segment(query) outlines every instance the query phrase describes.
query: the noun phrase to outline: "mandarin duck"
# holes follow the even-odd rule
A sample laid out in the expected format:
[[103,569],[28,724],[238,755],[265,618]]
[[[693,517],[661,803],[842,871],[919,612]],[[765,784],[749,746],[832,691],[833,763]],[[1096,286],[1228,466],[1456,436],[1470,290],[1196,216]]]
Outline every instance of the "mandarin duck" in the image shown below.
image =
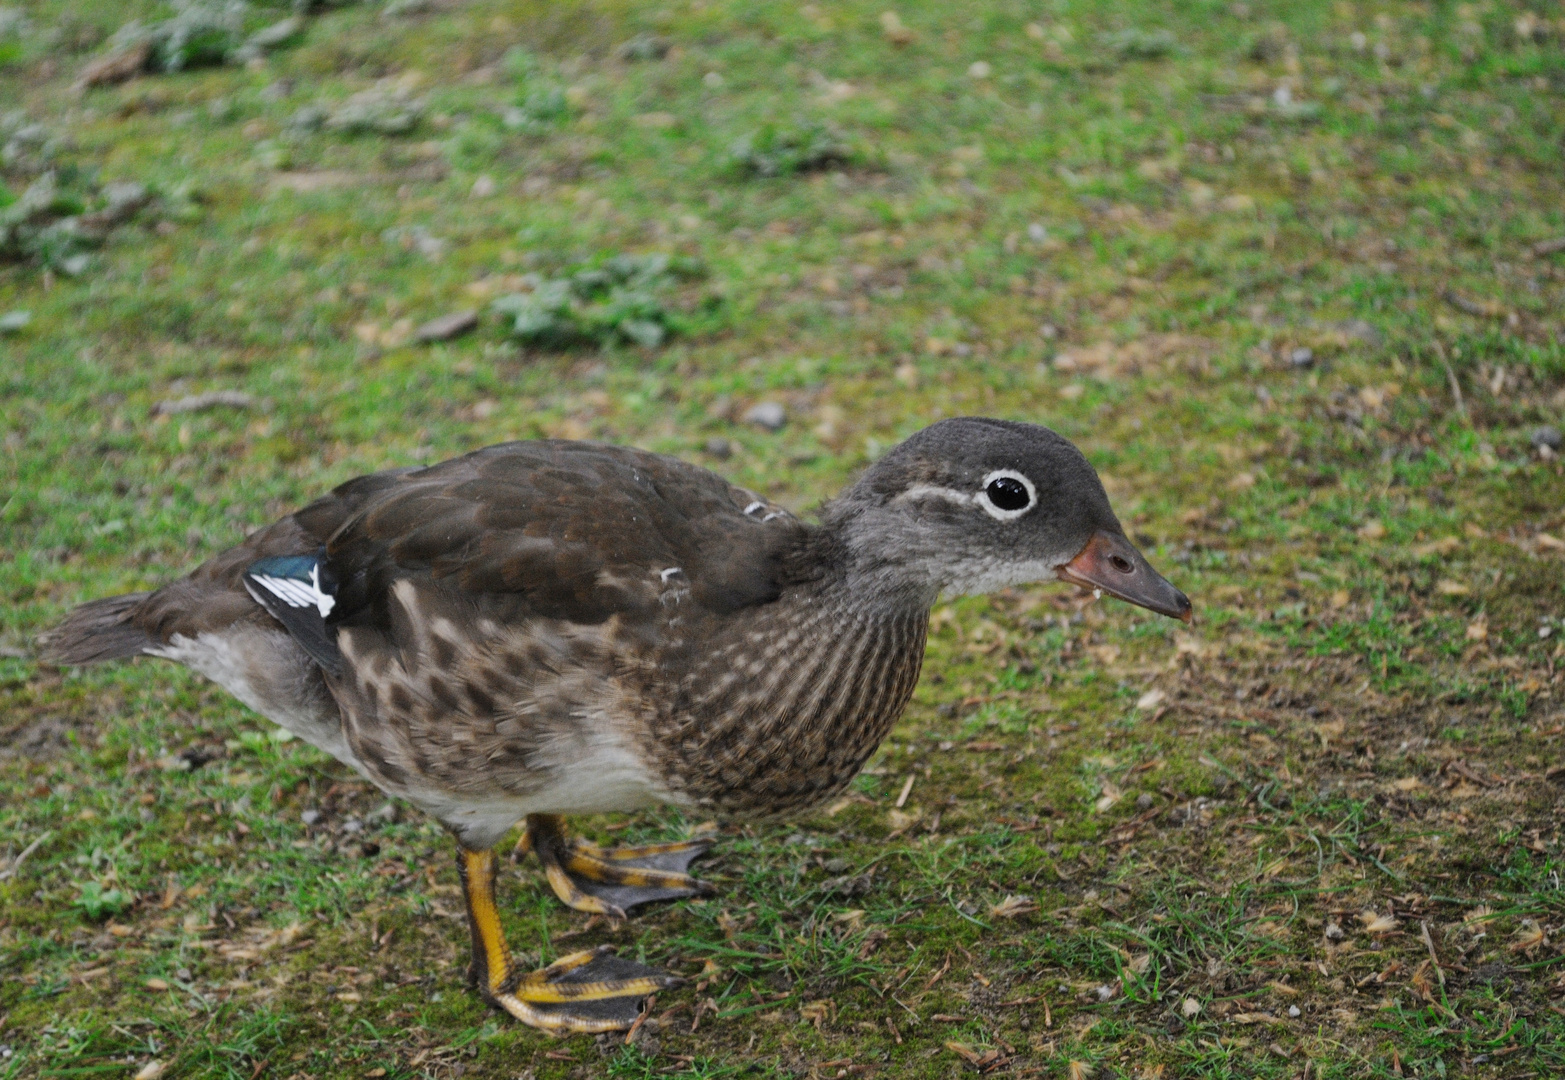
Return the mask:
[[919,676],[931,606],[941,594],[975,594],[1058,578],[1188,621],[1190,600],[1154,570],[1126,537],[1095,472],[1077,447],[1044,426],[964,417],[937,422],[893,448],[809,522],[709,471],[668,456],[592,442],[541,440],[498,444],[434,466],[385,471],[351,480],[158,590],[100,599],[77,608],[45,641],[47,657],[69,665],[146,655],[180,662],[214,681],[257,712],[431,815],[455,837],[472,943],[471,981],[482,998],[525,1023],[558,1032],[616,1031],[633,1025],[645,996],[678,980],[600,949],[573,953],[538,971],[522,971],[509,952],[495,907],[496,846],[517,822],[559,898],[573,908],[620,918],[633,905],[705,892],[687,868],[710,841],[604,849],[567,837],[565,815],[633,811],[664,803],[726,817],[774,818],[803,812],[844,789],[903,712]]

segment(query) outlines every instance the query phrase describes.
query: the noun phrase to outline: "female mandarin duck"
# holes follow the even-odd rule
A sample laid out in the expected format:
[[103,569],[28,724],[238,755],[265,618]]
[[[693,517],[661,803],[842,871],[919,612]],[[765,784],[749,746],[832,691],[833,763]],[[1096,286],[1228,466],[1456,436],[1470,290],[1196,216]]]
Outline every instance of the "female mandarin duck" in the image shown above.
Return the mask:
[[431,467],[383,472],[353,480],[157,591],[102,599],[78,608],[47,642],[56,661],[77,664],[146,654],[181,662],[223,686],[244,703],[435,817],[455,835],[474,949],[470,977],[483,998],[528,1024],[563,1032],[628,1028],[646,995],[676,979],[600,951],[578,952],[534,973],[517,970],[502,936],[494,898],[495,844],[519,820],[558,897],[575,909],[621,916],[631,905],[705,891],[685,870],[706,841],[606,850],[565,838],[562,815],[636,810],[663,802],[733,816],[772,817],[799,812],[842,790],[904,710],[919,675],[930,607],[940,593],[973,594],[1057,577],[1187,620],[1192,606],[1127,540],[1093,469],[1073,444],[1044,427],[970,417],[938,422],[893,449],[809,523],[697,466],[640,450],[557,440],[501,444]]

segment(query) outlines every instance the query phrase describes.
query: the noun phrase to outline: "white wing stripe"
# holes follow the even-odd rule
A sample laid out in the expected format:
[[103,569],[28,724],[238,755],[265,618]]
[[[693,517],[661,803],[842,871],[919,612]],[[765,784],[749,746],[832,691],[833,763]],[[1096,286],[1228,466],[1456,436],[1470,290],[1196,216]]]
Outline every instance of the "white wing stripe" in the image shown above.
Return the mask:
[[267,575],[251,575],[254,580],[283,602],[294,608],[316,607],[324,619],[335,605],[335,599],[321,592],[318,583],[319,567],[312,569],[312,582],[307,585],[295,580]]

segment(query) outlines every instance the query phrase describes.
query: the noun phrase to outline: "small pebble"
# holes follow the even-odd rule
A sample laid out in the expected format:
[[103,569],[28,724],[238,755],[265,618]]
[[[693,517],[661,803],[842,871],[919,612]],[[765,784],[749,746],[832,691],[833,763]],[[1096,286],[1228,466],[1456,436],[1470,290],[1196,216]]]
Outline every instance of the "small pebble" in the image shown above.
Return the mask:
[[619,58],[626,61],[650,61],[661,60],[667,56],[673,45],[667,38],[648,34],[641,34],[619,46],[616,51]]
[[767,401],[759,403],[746,412],[744,418],[745,422],[757,425],[769,431],[778,431],[785,426],[787,418],[784,406],[777,402]]
[[704,445],[705,453],[720,460],[727,460],[732,454],[733,450],[732,445],[728,439],[721,437],[714,437],[707,439]]
[[1307,368],[1313,365],[1314,359],[1314,354],[1312,349],[1305,347],[1298,347],[1291,350],[1288,355],[1289,363],[1296,368]]
[[307,826],[312,826],[319,822],[322,818],[321,812],[315,809],[312,809],[301,812],[301,821]]
[[32,318],[30,311],[24,310],[14,310],[0,316],[0,335],[18,334],[28,326]]
[[1303,1014],[1298,1005],[1290,1005],[1288,1009],[1288,1016],[1291,1018],[1298,1018]]
[[388,801],[369,814],[366,819],[370,822],[380,824],[388,824],[396,822],[399,817],[399,809],[394,802]]
[[1558,428],[1546,425],[1535,428],[1530,435],[1530,443],[1535,448],[1547,447],[1551,451],[1560,451],[1562,444],[1562,435]]
[[472,330],[478,325],[478,313],[472,309],[452,313],[432,320],[419,327],[415,334],[416,340],[426,343],[446,341]]
[[486,174],[478,177],[474,182],[471,189],[471,195],[476,198],[485,198],[493,195],[497,189],[496,183],[492,177]]
[[1138,810],[1145,811],[1149,809],[1153,806],[1154,802],[1153,797],[1149,794],[1144,792],[1137,797],[1135,804]]

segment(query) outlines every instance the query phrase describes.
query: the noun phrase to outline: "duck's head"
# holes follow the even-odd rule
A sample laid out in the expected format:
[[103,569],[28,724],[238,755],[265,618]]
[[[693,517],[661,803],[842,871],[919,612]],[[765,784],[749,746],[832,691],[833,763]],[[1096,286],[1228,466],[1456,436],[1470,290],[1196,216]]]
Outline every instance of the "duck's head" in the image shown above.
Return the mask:
[[1072,443],[1045,427],[980,417],[939,421],[890,450],[827,510],[827,522],[835,526],[851,554],[854,572],[929,598],[940,592],[974,594],[1030,582],[1059,579],[1101,591],[1158,613],[1188,621],[1193,613],[1189,599],[1153,569],[1125,535],[1094,469]]

